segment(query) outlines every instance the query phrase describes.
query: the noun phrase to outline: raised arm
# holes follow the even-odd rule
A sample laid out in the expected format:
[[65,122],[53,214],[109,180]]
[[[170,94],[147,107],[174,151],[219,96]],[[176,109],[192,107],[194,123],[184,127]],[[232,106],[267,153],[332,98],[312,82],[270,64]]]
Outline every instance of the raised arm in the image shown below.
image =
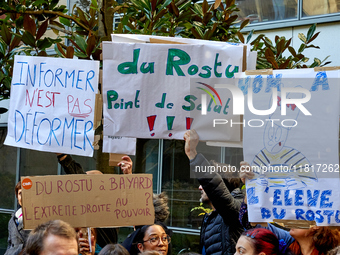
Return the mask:
[[64,170],[66,174],[85,174],[85,172],[80,164],[73,160],[71,156],[67,154],[65,154],[55,153],[57,154],[58,162],[60,163]]
[[234,193],[236,200],[233,196],[228,189],[221,176],[215,172],[206,171],[204,172],[198,172],[195,167],[199,166],[197,169],[208,169],[211,165],[202,154],[197,154],[196,148],[199,141],[199,137],[195,130],[191,130],[184,133],[185,147],[185,152],[190,160],[190,168],[197,178],[199,182],[202,186],[213,206],[228,224],[235,224],[235,216],[237,219],[241,203],[243,199],[243,194],[239,190],[238,194]]

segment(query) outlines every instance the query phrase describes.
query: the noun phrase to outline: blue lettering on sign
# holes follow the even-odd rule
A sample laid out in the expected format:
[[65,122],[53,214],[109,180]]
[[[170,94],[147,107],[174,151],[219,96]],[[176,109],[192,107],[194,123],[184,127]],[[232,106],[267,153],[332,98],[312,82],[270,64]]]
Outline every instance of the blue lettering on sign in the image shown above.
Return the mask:
[[332,208],[333,202],[329,203],[328,204],[329,199],[330,198],[326,196],[331,196],[332,194],[332,190],[325,190],[321,193],[320,204],[320,208]]
[[247,196],[248,204],[250,205],[257,204],[259,203],[259,199],[258,196],[255,196],[255,187],[250,187],[252,188],[248,188],[247,191]]
[[[30,111],[25,114],[18,110],[15,110],[14,119],[14,138],[16,143],[24,142],[25,144],[32,145],[58,146],[71,148],[76,148],[84,151],[88,149],[93,149],[93,147],[88,134],[93,131],[93,122],[75,118],[76,117],[62,119],[58,118],[48,118],[45,112],[35,112],[31,113]],[[66,141],[66,137],[70,137],[68,141]]]
[[321,86],[322,86],[322,90],[328,90],[330,89],[329,86],[327,77],[326,72],[319,72],[317,73],[311,88],[310,91],[318,91],[318,87]]
[[[86,91],[90,90],[94,92],[95,85],[93,80],[96,76],[94,70],[85,71],[83,70],[65,70],[61,67],[57,68],[54,70],[49,68],[45,69],[44,68],[47,63],[45,62],[41,62],[38,64],[31,65],[27,62],[23,62],[19,61],[15,63],[20,69],[19,74],[14,76],[12,82],[13,86],[21,85],[34,87],[36,86],[41,87],[43,86],[49,88],[54,87],[58,87],[65,88],[70,87]],[[67,83],[71,83],[69,87]],[[86,77],[85,79],[82,77]]]

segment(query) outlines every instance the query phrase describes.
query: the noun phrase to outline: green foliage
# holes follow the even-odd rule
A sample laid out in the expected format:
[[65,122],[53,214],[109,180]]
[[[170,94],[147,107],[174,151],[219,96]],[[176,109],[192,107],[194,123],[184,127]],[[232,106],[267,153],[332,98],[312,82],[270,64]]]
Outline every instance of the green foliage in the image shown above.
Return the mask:
[[183,0],[130,0],[121,5],[117,5],[115,10],[116,10],[124,15],[121,22],[118,27],[117,32],[123,33],[147,34],[169,36],[174,36],[182,30],[184,25],[190,18],[191,14],[189,8],[191,4],[190,0],[181,1]]
[[315,48],[319,49],[319,47],[310,43],[317,38],[320,32],[315,33],[316,27],[314,23],[309,29],[306,36],[302,33],[298,33],[298,37],[302,42],[297,51],[291,46],[292,38],[288,39],[288,40],[284,37],[275,36],[275,44],[273,44],[271,40],[263,34],[260,34],[255,40],[251,42],[252,48],[253,51],[257,51],[258,56],[256,69],[283,69],[306,68],[311,68],[319,66],[323,66],[328,64],[331,62],[325,62],[329,56],[328,56],[322,61],[315,57],[313,63],[309,65],[305,63],[309,61],[309,58],[305,56],[304,51],[309,48]]
[[123,17],[116,32],[121,33],[147,34],[167,36],[174,36],[178,35],[183,37],[209,40],[213,40],[235,42],[245,42],[241,31],[249,22],[248,20],[244,21],[240,27],[235,27],[236,21],[238,17],[235,13],[239,11],[236,7],[235,0],[225,0],[223,4],[220,0],[216,0],[215,3],[209,5],[207,0],[200,4],[196,3],[192,5],[190,0],[131,0],[121,5],[116,5],[115,10],[123,14]]
[[[245,43],[250,41],[253,32],[249,33],[246,41],[241,31],[249,22],[248,20],[242,22],[240,26],[236,27],[239,10],[235,4],[235,0],[216,0],[211,5],[205,0],[201,4],[193,3],[189,0],[129,0],[119,3],[114,0],[103,0],[100,7],[97,0],[79,0],[78,4],[84,8],[75,7],[69,12],[64,5],[59,5],[59,0],[18,0],[14,1],[0,1],[0,53],[0,100],[9,98],[14,59],[14,55],[21,54],[32,56],[47,56],[47,49],[54,48],[57,57],[70,58],[77,57],[83,59],[99,60],[102,51],[100,45],[103,40],[110,40],[110,34],[114,32],[171,36],[179,36],[187,38]],[[309,48],[320,48],[310,43],[316,39],[320,32],[315,33],[316,26],[312,25],[306,35],[298,34],[302,43],[298,49],[294,49],[291,45],[291,39],[287,40],[283,37],[276,36],[274,44],[262,34],[252,41],[252,49],[258,52],[257,69],[270,68],[278,69],[315,67],[325,65],[331,62],[325,62],[328,57],[322,61],[316,58],[312,64],[308,65],[306,63],[309,59],[304,55],[304,51]],[[113,31],[113,14],[121,15],[122,19],[116,31]],[[48,27],[56,36],[46,35]],[[69,45],[64,44],[66,38]]]
[[[3,19],[0,20],[1,27],[0,34],[0,100],[9,98],[12,72],[13,72],[14,55],[23,54],[29,56],[48,56],[46,50],[53,46],[56,52],[59,57],[72,58],[76,56],[83,59],[99,59],[101,52],[100,45],[101,39],[98,35],[98,7],[96,1],[93,1],[87,14],[78,7],[76,14],[67,14],[66,6],[62,5],[58,5],[59,0],[40,0],[36,1],[30,0],[19,0],[15,2],[9,1],[1,1],[0,6],[0,15]],[[46,36],[48,27],[54,32],[56,36]],[[62,43],[66,37],[72,44],[72,46],[68,46]]]
[[236,42],[240,42],[244,43],[244,39],[242,33],[240,32],[249,22],[249,20],[246,20],[238,27],[233,26],[239,21],[237,21],[238,15],[236,14],[239,10],[235,4],[235,0],[225,0],[223,4],[221,0],[216,0],[214,4],[209,5],[207,1],[208,0],[204,0],[202,4],[195,3],[191,8],[191,12],[193,13],[193,21],[185,24],[186,29],[181,33],[182,36],[192,38],[200,39],[221,41]]

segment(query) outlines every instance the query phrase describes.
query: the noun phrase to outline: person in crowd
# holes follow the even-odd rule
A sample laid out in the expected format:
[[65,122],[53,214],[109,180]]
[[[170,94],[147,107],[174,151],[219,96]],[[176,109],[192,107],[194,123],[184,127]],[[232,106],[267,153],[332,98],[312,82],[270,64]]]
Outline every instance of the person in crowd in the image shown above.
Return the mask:
[[240,178],[223,178],[215,172],[210,174],[209,171],[196,175],[194,167],[199,166],[207,167],[211,164],[206,160],[202,154],[198,154],[196,150],[199,141],[199,137],[195,130],[191,130],[184,133],[185,147],[185,152],[189,159],[192,171],[198,178],[199,183],[201,184],[199,188],[201,191],[201,201],[208,204],[212,207],[213,212],[204,216],[201,228],[200,237],[200,253],[204,255],[218,254],[225,255],[234,255],[236,243],[243,230],[238,220],[240,207],[244,197],[243,192],[239,189],[240,183]]
[[165,192],[161,192],[163,193],[157,194],[153,193],[153,202],[155,213],[155,222],[165,222],[168,218],[170,213],[168,203],[168,197]]
[[296,240],[289,245],[289,249],[293,254],[300,255],[325,255],[331,250],[338,246],[340,243],[338,230],[329,228],[329,227],[312,226],[311,228],[307,229],[290,229],[289,234]]
[[78,255],[78,247],[76,233],[74,229],[67,223],[60,220],[53,220],[45,223],[41,224],[32,231],[27,239],[26,252],[27,255],[50,255],[54,254],[63,255]]
[[[101,174],[103,173],[97,170],[93,170],[85,172],[81,165],[74,160],[73,160],[71,156],[67,154],[56,153],[59,162],[63,168],[66,174]],[[117,243],[118,237],[117,228],[97,228],[97,242],[100,247],[104,247],[106,244],[113,243]],[[121,161],[118,164],[121,168],[124,174],[132,174],[132,159],[128,156],[123,156]]]
[[136,255],[139,253],[149,251],[155,251],[162,255],[167,255],[169,250],[169,245],[171,241],[170,233],[168,229],[167,229],[165,225],[159,222],[152,225],[145,225],[138,229],[135,237],[133,241],[133,245],[130,252],[131,255]]
[[[155,213],[155,223],[160,222],[160,223],[164,223],[167,219],[168,218],[170,213],[169,210],[168,201],[168,197],[165,192],[163,192],[159,194],[153,194],[153,202]],[[140,228],[144,227],[143,226],[143,225],[139,226],[135,226],[135,231],[129,234],[122,244],[122,246],[126,248],[128,252],[132,253],[131,252],[136,236],[139,232]]]
[[[80,164],[73,160],[71,156],[67,154],[56,153],[59,162],[63,168],[66,174],[81,174],[90,173],[90,175],[92,171],[89,171],[85,172]],[[122,162],[121,160],[118,164],[121,168],[124,174],[132,174],[132,161],[130,157],[126,155],[122,157]],[[93,170],[93,171],[97,171],[98,170]]]
[[97,232],[96,228],[90,228],[91,232],[91,246],[92,250],[90,253],[90,247],[87,232],[87,228],[79,228],[77,229],[76,230],[78,239],[79,253],[83,255],[92,255],[99,254],[102,248],[97,244]]
[[8,224],[8,244],[7,249],[5,253],[5,255],[17,255],[22,251],[24,247],[30,231],[26,230],[23,229],[23,221],[22,206],[22,198],[21,194],[22,190],[21,186],[21,182],[20,181],[16,184],[15,189],[15,193],[19,206],[18,205],[19,208],[11,217]]
[[98,255],[130,255],[129,253],[122,245],[118,244],[108,244],[100,251]]
[[280,254],[279,247],[279,241],[275,234],[268,229],[260,228],[251,229],[243,232],[238,241],[236,245],[236,250],[235,255],[276,255]]

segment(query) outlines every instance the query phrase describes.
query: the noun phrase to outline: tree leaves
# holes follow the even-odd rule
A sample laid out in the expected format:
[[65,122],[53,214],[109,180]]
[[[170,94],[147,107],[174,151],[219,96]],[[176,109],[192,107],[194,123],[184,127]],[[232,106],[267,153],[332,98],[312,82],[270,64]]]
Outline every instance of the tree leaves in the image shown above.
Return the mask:
[[24,15],[24,20],[23,24],[25,31],[30,33],[33,36],[37,35],[36,34],[36,25],[34,20],[28,15]]
[[48,25],[48,19],[46,19],[40,26],[37,33],[36,39],[39,40],[45,33],[47,29]]
[[[316,28],[315,24],[308,29],[307,38],[303,33],[299,33],[298,37],[303,43],[299,46],[297,51],[291,46],[292,38],[287,40],[285,37],[275,36],[275,45],[266,37],[262,34],[252,41],[250,45],[253,45],[252,51],[257,51],[258,55],[257,62],[257,69],[264,69],[271,68],[275,69],[298,68],[310,68],[318,66],[329,64],[331,62],[325,62],[327,58],[323,61],[321,61],[317,58],[315,58],[312,64],[308,65],[309,58],[303,54],[304,50],[308,48],[315,48],[319,49],[319,47],[312,44],[309,44],[319,35],[320,31],[314,35]],[[290,55],[285,54],[283,53],[288,49]]]
[[10,44],[11,38],[11,34],[9,30],[5,24],[5,22],[3,22],[1,28],[1,36],[3,40],[7,45]]

